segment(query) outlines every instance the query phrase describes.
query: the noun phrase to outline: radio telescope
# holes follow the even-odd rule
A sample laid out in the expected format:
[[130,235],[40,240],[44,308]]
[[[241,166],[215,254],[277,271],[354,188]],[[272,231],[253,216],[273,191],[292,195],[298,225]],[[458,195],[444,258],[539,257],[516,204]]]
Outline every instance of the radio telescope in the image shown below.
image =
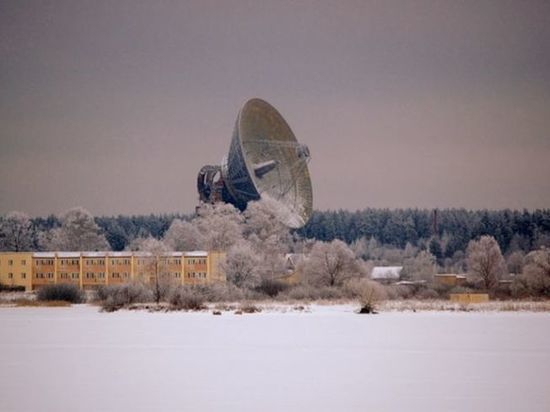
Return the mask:
[[265,198],[273,199],[279,203],[283,223],[292,228],[300,228],[306,224],[312,214],[312,189],[308,166],[310,152],[306,145],[298,143],[292,131],[280,113],[272,106],[264,100],[254,98],[247,101],[239,111],[228,153],[223,159],[220,165],[207,165],[202,167],[198,175],[197,186],[201,201],[211,203],[222,201],[232,204],[241,210],[245,209],[248,202]]

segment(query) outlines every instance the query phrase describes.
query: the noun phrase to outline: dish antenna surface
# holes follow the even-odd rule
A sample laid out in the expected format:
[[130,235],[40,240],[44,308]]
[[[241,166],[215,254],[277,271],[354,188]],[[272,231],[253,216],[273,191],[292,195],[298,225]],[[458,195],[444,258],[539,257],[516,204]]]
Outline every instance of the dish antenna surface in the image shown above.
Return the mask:
[[292,228],[300,228],[306,224],[312,214],[312,189],[309,171],[307,166],[310,159],[310,152],[306,145],[298,143],[292,131],[280,113],[272,106],[264,100],[254,98],[247,101],[239,111],[228,153],[223,159],[220,166],[203,166],[198,175],[197,186],[201,201],[211,203],[222,201],[233,204],[242,211],[250,201],[268,198],[276,200],[280,205],[280,216],[283,223]]

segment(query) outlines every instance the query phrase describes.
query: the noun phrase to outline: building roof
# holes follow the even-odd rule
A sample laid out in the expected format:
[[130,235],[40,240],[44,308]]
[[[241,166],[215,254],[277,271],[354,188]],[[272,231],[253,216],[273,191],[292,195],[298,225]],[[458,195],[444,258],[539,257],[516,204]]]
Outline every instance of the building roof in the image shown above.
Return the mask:
[[401,270],[404,267],[400,266],[374,266],[371,272],[371,279],[384,279],[388,280],[393,279],[399,279]]
[[423,285],[427,283],[425,280],[417,280],[415,281],[400,281],[395,283],[396,285],[413,286],[419,285]]
[[80,252],[57,252],[57,256],[60,258],[79,258],[80,256]]
[[82,254],[83,257],[95,257],[99,258],[106,257],[108,254],[108,252],[102,251],[83,251]]
[[[0,252],[4,254],[21,253],[27,253],[32,254],[33,257],[38,258],[55,258],[56,256],[60,258],[77,258],[81,256],[84,257],[100,258],[115,257],[122,257],[141,256],[139,257],[153,256],[153,253],[146,251],[85,251],[81,252],[75,251],[64,251],[62,252]],[[181,257],[185,256],[190,257],[208,257],[209,251],[171,251],[160,253],[160,256],[171,257]]]
[[435,277],[454,277],[458,279],[466,279],[466,277],[465,275],[451,274],[436,274]]
[[187,252],[183,252],[184,256],[189,257],[206,257],[208,256],[208,252],[206,251],[191,251]]
[[55,253],[53,252],[34,252],[33,255],[33,257],[38,258],[55,258]]
[[106,256],[107,255],[110,257],[131,257],[133,253],[132,251],[118,251],[114,252],[106,252]]

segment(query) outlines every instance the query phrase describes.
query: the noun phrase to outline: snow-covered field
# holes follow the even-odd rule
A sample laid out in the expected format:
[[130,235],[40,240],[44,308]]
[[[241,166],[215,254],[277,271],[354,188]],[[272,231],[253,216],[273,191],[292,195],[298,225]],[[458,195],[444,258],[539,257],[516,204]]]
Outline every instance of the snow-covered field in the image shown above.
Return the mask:
[[98,313],[97,308],[83,305],[70,308],[0,308],[0,411],[117,411],[136,410],[159,411],[544,411],[550,410],[550,313],[385,313],[374,316],[354,314],[351,306],[313,307],[311,313],[264,313],[238,316],[231,313],[215,316],[210,313],[155,313],[123,311],[111,314]]

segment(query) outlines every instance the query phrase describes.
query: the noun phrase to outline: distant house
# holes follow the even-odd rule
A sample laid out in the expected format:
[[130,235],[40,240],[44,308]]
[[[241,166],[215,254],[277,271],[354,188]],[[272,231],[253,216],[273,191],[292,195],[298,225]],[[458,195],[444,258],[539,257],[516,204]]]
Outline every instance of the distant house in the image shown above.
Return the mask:
[[458,286],[463,285],[466,281],[466,276],[462,275],[454,274],[436,274],[434,277],[435,282],[443,285],[452,286]]
[[306,255],[299,253],[290,253],[285,255],[285,265],[286,273],[278,279],[289,284],[298,284],[301,278],[301,274],[299,268],[300,263],[306,259]]
[[374,266],[371,272],[371,279],[383,282],[393,282],[399,280],[401,272],[403,268],[402,266]]

